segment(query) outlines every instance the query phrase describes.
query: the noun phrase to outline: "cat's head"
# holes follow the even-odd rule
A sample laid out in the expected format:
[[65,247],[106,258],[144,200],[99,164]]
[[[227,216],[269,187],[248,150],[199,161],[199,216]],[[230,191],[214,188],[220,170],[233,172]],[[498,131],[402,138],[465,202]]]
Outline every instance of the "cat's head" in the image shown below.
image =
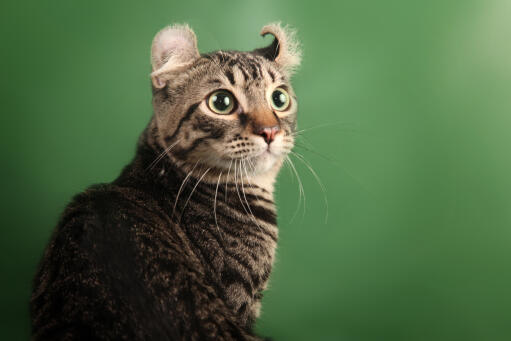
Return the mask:
[[200,165],[222,171],[230,169],[233,163],[242,165],[247,173],[260,174],[279,168],[294,142],[293,133],[296,127],[297,100],[290,83],[291,74],[300,62],[300,52],[292,31],[275,24],[264,26],[260,35],[272,34],[274,39],[270,45],[250,52],[218,51],[206,54],[199,54],[195,33],[187,25],[177,25],[164,28],[155,36],[152,46],[152,70],[153,104],[155,116],[157,142],[176,162],[190,166]]

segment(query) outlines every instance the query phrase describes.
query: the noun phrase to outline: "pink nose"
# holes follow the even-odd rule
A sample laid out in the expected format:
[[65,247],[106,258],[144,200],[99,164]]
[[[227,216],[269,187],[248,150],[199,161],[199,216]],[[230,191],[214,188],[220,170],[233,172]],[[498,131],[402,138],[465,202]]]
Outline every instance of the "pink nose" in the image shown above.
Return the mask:
[[270,127],[266,127],[262,128],[257,131],[258,134],[263,137],[266,143],[269,144],[274,140],[276,134],[280,131],[280,128],[277,124],[276,126]]

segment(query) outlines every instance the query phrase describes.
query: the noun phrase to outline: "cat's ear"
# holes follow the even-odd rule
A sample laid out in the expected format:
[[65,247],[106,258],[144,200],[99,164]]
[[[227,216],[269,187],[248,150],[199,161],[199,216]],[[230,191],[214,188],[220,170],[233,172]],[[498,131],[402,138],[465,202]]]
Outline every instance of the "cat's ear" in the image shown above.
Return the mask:
[[301,53],[300,46],[296,38],[295,31],[286,26],[284,27],[279,23],[272,23],[263,27],[260,33],[263,37],[270,33],[274,38],[273,42],[269,46],[255,50],[254,53],[259,54],[272,61],[274,61],[290,73],[299,66],[301,59]]
[[197,46],[197,40],[195,34],[191,28],[186,25],[175,25],[167,27],[158,32],[153,40],[151,51],[151,56],[152,70],[151,77],[153,85],[157,88],[163,88],[170,73],[184,69],[194,62],[200,55]]

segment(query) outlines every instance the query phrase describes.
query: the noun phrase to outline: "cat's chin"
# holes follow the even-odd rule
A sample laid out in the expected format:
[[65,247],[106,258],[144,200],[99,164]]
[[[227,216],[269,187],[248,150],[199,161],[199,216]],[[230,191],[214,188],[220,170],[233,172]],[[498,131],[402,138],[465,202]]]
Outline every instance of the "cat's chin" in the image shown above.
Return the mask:
[[254,175],[258,175],[263,174],[272,170],[276,165],[277,163],[281,164],[282,156],[277,155],[268,151],[264,151],[264,152],[257,156],[252,158],[251,164],[253,164],[253,171],[252,171]]

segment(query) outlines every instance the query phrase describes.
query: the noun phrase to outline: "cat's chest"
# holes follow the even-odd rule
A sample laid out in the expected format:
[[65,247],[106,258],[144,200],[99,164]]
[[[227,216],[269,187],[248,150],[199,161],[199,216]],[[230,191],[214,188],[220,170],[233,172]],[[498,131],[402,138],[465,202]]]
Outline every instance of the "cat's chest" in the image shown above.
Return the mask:
[[274,260],[276,245],[276,233],[270,235],[265,229],[253,223],[246,223],[239,226],[218,226],[214,223],[204,221],[204,223],[196,227],[191,237],[207,272],[225,287],[229,287],[235,284],[244,287],[247,293],[252,294],[263,287],[267,279]]
[[247,320],[253,318],[258,315],[259,305],[260,300],[269,278],[274,260],[277,238],[277,226],[267,221],[255,219],[248,215],[223,208],[219,208],[210,216],[201,214],[199,219],[188,219],[183,222],[189,224],[186,228],[192,247],[203,265],[206,276],[229,307],[240,317]]
[[275,209],[270,192],[255,188],[244,188],[240,194],[235,187],[220,186],[218,192],[200,184],[190,196],[182,201],[177,200],[176,208],[168,211],[177,213],[173,216],[169,213],[169,217],[186,236],[186,241],[193,255],[200,263],[204,279],[236,314],[245,322],[258,316],[258,303],[266,286],[273,264],[278,234]]
[[239,316],[243,319],[251,319],[256,317],[259,313],[259,302],[262,297],[262,292],[266,287],[271,272],[275,254],[276,243],[273,239],[262,237],[262,233],[259,232],[258,237],[250,236],[239,236],[236,240],[226,237],[225,243],[219,245],[218,252],[213,252],[212,260],[215,265],[207,270],[212,276],[217,283],[222,295],[227,303],[234,311]]

